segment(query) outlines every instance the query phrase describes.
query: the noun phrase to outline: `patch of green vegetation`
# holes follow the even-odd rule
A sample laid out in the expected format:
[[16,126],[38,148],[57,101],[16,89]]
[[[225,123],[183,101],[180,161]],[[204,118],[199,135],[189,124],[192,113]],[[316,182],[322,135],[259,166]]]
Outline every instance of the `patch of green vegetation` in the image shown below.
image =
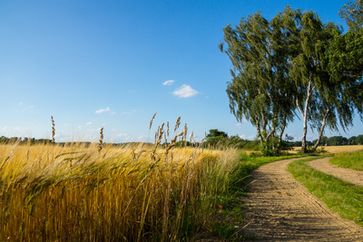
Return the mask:
[[213,226],[213,230],[219,237],[226,238],[230,238],[235,234],[236,230],[236,229],[233,225],[226,223],[218,223]]
[[358,151],[360,152],[339,153],[334,155],[335,156],[331,159],[331,163],[340,167],[347,168],[355,170],[363,171],[363,151]]
[[363,225],[363,188],[342,181],[334,177],[315,170],[306,164],[306,160],[298,160],[291,163],[288,168],[295,178],[306,187],[314,195],[322,201],[332,210],[336,212],[345,218],[352,220],[358,224]]
[[242,198],[245,194],[247,190],[247,185],[251,180],[251,175],[254,170],[265,164],[275,161],[293,158],[302,157],[301,155],[267,156],[269,157],[264,156],[248,155],[245,153],[241,153],[240,160],[240,165],[234,170],[229,183],[229,188],[227,192],[218,196],[218,213],[215,219],[215,221],[212,227],[212,232],[220,237],[229,241],[240,241],[238,232],[243,225],[243,207]]

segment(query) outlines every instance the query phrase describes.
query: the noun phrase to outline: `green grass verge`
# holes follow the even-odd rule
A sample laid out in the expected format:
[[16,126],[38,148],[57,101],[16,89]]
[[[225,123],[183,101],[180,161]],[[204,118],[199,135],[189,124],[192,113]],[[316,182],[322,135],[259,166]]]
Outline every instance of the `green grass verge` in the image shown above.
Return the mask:
[[363,171],[363,151],[358,151],[360,152],[355,152],[343,153],[335,154],[333,158],[331,159],[331,163],[335,165],[340,167],[352,169],[356,170]]
[[251,173],[256,169],[265,164],[275,161],[299,157],[302,155],[290,155],[269,157],[261,156],[251,156],[241,152],[240,160],[240,164],[231,176],[230,184],[228,192],[220,195],[218,199],[220,208],[219,212],[212,229],[212,232],[216,234],[221,238],[226,239],[229,241],[240,241],[241,238],[238,237],[238,231],[241,227],[243,223],[243,204],[241,200],[247,191],[247,185],[251,180]]
[[314,195],[326,204],[331,210],[336,212],[343,217],[351,220],[363,226],[363,187],[356,186],[342,181],[336,178],[321,172],[315,170],[306,164],[306,160],[298,160],[291,163],[288,168],[295,178],[306,187]]

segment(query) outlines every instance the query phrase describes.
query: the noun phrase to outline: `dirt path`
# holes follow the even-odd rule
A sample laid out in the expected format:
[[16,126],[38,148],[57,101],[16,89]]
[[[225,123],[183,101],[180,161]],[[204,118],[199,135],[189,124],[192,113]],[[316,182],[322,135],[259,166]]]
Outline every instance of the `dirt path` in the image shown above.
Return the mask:
[[250,184],[250,191],[245,200],[245,227],[242,232],[246,238],[254,240],[265,241],[363,241],[363,228],[350,221],[344,220],[331,212],[319,201],[308,192],[306,188],[299,184],[287,170],[287,166],[292,160],[284,160],[271,163],[263,166],[256,170],[253,175],[254,180]]
[[363,171],[358,171],[350,169],[337,167],[329,162],[330,158],[324,158],[322,159],[316,160],[309,162],[309,165],[313,168],[327,174],[331,175],[349,183],[355,184],[356,185],[363,186]]

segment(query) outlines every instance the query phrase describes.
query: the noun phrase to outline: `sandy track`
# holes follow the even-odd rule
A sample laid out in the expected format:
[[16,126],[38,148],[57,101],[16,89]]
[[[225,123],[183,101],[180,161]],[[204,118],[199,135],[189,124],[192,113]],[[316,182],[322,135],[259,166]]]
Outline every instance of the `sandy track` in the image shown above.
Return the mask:
[[349,183],[355,184],[356,185],[363,186],[363,171],[358,171],[350,169],[337,167],[329,162],[330,158],[324,158],[322,159],[316,160],[309,162],[309,165],[313,168],[327,174],[331,175]]
[[287,170],[287,166],[292,160],[285,160],[275,162],[262,166],[253,173],[253,180],[249,188],[250,191],[245,199],[245,227],[242,232],[244,236],[248,239],[263,241],[363,241],[363,228],[350,221],[344,220],[328,210],[324,205],[308,192],[306,188],[299,184]]

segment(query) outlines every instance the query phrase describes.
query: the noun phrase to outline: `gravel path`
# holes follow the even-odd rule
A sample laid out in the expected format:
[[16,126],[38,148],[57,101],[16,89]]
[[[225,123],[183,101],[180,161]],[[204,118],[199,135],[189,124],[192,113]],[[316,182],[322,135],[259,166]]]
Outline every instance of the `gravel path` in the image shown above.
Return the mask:
[[242,232],[246,239],[261,241],[363,241],[363,228],[350,221],[341,218],[330,211],[319,201],[315,197],[309,193],[305,187],[299,184],[287,170],[288,165],[293,159],[270,163],[263,166],[256,170],[253,174],[253,180],[248,187],[250,191],[245,199],[245,219],[246,223]]
[[334,165],[330,163],[330,158],[325,158],[317,160],[316,160],[309,162],[309,165],[313,168],[327,174],[331,175],[349,183],[355,184],[356,185],[363,186],[363,171],[359,171],[345,168],[341,168]]

